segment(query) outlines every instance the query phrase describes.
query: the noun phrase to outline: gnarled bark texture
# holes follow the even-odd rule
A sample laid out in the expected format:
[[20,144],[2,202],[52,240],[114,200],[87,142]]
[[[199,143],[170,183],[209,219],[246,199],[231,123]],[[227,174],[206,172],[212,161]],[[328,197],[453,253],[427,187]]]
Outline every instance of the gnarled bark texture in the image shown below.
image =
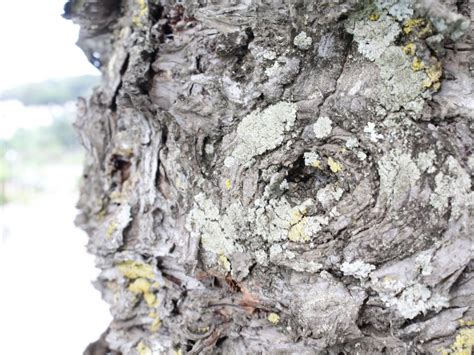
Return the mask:
[[81,101],[77,124],[87,151],[78,222],[90,235],[89,250],[96,255],[101,274],[95,284],[111,307],[113,321],[100,342],[93,345],[85,353],[160,354],[208,353],[349,354],[468,353],[473,343],[473,271],[472,258],[473,196],[471,178],[474,166],[473,141],[473,3],[468,0],[285,1],[245,0],[239,1],[77,0],[68,2],[65,14],[81,25],[79,45],[103,73],[103,81],[88,101]]

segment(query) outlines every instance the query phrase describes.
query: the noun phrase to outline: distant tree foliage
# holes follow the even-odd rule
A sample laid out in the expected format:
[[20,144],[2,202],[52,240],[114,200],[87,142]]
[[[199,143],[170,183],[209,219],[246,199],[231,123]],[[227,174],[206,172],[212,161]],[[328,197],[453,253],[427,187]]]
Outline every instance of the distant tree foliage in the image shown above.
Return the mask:
[[7,90],[0,94],[0,100],[6,100],[13,99],[18,100],[25,105],[37,105],[60,104],[70,101],[76,100],[78,96],[88,96],[94,86],[98,84],[100,80],[100,76],[88,75],[83,76],[73,77],[59,79],[49,80],[41,82],[23,85]]

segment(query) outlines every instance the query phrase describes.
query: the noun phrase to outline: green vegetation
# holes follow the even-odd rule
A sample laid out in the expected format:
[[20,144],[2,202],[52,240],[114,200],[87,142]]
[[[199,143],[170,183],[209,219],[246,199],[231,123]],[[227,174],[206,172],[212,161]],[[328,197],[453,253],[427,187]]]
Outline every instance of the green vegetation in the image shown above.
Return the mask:
[[20,129],[9,139],[0,140],[0,205],[15,201],[26,201],[37,193],[43,191],[48,181],[45,181],[45,171],[55,166],[63,166],[80,165],[82,160],[82,152],[78,137],[74,131],[71,117],[57,117],[51,125],[29,129]]
[[[60,116],[55,117],[52,124],[45,126],[27,129],[18,129],[13,136],[7,139],[0,139],[0,205],[14,201],[25,201],[39,192],[46,191],[51,188],[50,178],[52,169],[56,172],[52,175],[59,176],[66,170],[73,166],[77,168],[82,163],[82,151],[78,137],[74,131],[72,124],[75,114],[72,110],[65,109]],[[88,97],[93,87],[98,84],[100,77],[90,75],[48,81],[20,86],[6,91],[0,94],[0,100],[17,100],[26,105],[63,105],[68,102],[76,100],[78,96]],[[28,109],[32,111],[38,109],[32,107]]]
[[78,96],[89,96],[93,87],[99,83],[100,76],[87,75],[85,76],[74,77],[52,80],[24,85],[7,90],[0,94],[0,100],[6,100],[13,99],[21,101],[25,105],[38,105],[61,104],[70,101],[76,100]]

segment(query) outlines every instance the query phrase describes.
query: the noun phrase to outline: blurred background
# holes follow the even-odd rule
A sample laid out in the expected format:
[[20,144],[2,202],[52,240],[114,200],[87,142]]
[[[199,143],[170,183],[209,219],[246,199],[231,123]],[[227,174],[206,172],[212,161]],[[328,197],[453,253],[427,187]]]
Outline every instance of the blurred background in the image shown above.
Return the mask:
[[99,80],[99,73],[87,60],[76,44],[79,28],[61,17],[65,0],[0,1],[0,274],[0,354],[79,354],[105,330],[110,320],[108,308],[90,282],[97,276],[92,255],[88,255],[85,248],[87,238],[84,232],[75,227],[73,222],[77,212],[74,206],[78,198],[78,188],[84,153],[72,125],[75,118],[75,102],[78,96],[87,97]]

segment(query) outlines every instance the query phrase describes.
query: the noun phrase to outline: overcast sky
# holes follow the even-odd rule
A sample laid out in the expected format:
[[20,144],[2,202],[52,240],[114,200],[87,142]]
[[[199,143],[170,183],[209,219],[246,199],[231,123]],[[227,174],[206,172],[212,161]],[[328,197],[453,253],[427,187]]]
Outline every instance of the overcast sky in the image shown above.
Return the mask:
[[84,54],[75,44],[78,34],[78,26],[62,18],[64,0],[0,0],[0,91],[21,84],[40,81],[47,79],[86,74],[98,74],[97,70],[88,62]]

